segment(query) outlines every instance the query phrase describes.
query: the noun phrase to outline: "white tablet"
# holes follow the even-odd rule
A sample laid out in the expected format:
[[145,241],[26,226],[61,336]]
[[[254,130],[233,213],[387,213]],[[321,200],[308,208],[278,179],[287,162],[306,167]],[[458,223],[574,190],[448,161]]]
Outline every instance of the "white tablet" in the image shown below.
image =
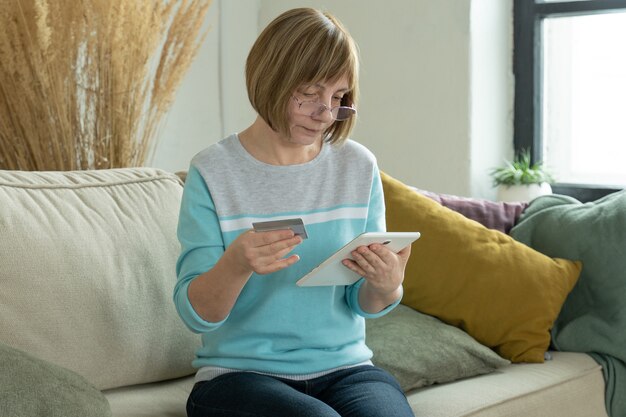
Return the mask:
[[351,252],[361,246],[368,246],[374,243],[379,243],[387,246],[388,248],[396,253],[419,238],[420,232],[368,232],[360,235],[344,246],[296,282],[297,286],[320,286],[343,285],[349,285],[360,279],[360,275],[347,268],[342,262],[345,259],[352,259]]

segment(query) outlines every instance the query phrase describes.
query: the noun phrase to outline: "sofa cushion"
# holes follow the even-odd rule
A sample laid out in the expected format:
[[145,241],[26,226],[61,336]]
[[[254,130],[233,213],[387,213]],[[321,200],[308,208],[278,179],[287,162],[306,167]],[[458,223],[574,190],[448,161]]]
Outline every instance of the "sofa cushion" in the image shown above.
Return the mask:
[[0,343],[0,396],[1,412],[2,416],[21,417],[101,417],[112,416],[109,404],[103,394],[82,377],[71,371]]
[[103,392],[110,405],[113,417],[187,417],[186,408],[187,400],[195,382],[194,376],[188,376],[182,378],[127,387],[117,388]]
[[381,318],[366,320],[366,343],[374,353],[373,360],[374,364],[386,370],[396,377],[404,391],[436,383],[442,383],[491,372],[500,367],[511,363],[496,354],[490,349],[480,344],[460,329],[446,324],[431,316],[425,315],[407,306],[399,305],[393,310]]
[[514,364],[500,368],[496,371],[486,375],[457,381],[441,385],[421,388],[407,393],[407,399],[416,416],[443,417],[608,417],[604,405],[604,381],[601,367],[589,356],[581,353],[563,352],[550,352],[552,359],[541,364]]
[[542,362],[550,343],[550,330],[567,295],[575,284],[582,264],[568,260],[550,258],[498,231],[489,229],[443,206],[411,189],[399,181],[383,173],[382,178],[385,196],[387,228],[391,231],[421,231],[422,237],[414,243],[412,253],[405,274],[403,303],[421,312],[437,317],[447,323],[461,328],[482,344],[492,348],[503,357],[514,362]]
[[555,323],[552,333],[554,346],[560,350],[588,352],[603,366],[607,382],[607,402],[611,416],[626,416],[626,263],[626,191],[621,191],[607,196],[594,202],[582,203],[570,197],[559,195],[544,196],[534,200],[511,232],[512,236],[548,255],[581,259],[584,265],[579,281],[569,295]]
[[0,171],[0,283],[0,341],[76,372],[101,389],[154,381],[187,375],[193,372],[190,364],[199,341],[180,321],[171,299],[176,280],[175,263],[180,249],[176,236],[177,219],[183,186],[175,175],[151,168],[127,168],[100,171],[40,172]]

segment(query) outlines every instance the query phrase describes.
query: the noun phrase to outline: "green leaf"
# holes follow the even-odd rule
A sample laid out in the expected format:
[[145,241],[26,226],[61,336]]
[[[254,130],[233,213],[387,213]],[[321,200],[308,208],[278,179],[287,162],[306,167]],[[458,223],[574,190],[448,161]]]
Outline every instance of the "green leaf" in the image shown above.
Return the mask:
[[504,166],[491,169],[489,174],[493,177],[493,186],[504,185],[517,185],[540,184],[544,182],[553,183],[555,178],[546,170],[541,162],[531,163],[530,150],[523,150],[517,153],[513,161],[505,160]]

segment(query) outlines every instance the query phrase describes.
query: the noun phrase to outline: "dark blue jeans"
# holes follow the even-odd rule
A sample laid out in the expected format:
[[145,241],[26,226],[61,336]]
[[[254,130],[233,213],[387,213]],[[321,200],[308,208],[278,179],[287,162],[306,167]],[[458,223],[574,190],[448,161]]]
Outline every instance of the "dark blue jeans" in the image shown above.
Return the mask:
[[247,372],[235,372],[222,375],[212,380],[197,383],[190,394],[187,405],[187,413],[189,417],[353,417],[414,417],[404,394],[395,379],[386,372],[376,367],[367,365],[340,370],[324,376],[306,381],[295,381]]

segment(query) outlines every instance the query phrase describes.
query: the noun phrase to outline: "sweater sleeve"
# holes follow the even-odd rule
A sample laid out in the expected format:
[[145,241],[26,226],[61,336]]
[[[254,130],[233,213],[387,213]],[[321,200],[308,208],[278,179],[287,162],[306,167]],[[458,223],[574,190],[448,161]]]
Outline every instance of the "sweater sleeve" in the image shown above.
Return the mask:
[[[366,232],[371,232],[386,231],[385,214],[385,207],[382,183],[378,168],[374,165],[374,171],[371,190],[366,227]],[[375,318],[380,317],[386,314],[394,308],[400,303],[401,297],[389,306],[377,313],[367,313],[361,308],[358,298],[359,290],[365,280],[362,278],[355,283],[349,286],[346,290],[346,301],[353,312],[365,318]]]
[[224,244],[215,207],[206,183],[197,169],[192,165],[189,170],[185,183],[181,204],[177,233],[181,246],[181,252],[176,265],[176,271],[178,279],[174,289],[174,303],[179,314],[184,323],[193,331],[197,333],[207,332],[218,328],[227,318],[220,322],[209,322],[201,318],[194,309],[189,300],[188,293],[189,285],[196,277],[212,268],[224,252]]
[[402,297],[399,298],[391,304],[382,310],[378,312],[374,313],[368,313],[363,310],[360,305],[358,298],[359,290],[366,279],[362,278],[353,284],[349,287],[346,293],[347,300],[350,307],[355,313],[367,319],[371,319],[381,317],[385,315],[396,307],[400,302]]

